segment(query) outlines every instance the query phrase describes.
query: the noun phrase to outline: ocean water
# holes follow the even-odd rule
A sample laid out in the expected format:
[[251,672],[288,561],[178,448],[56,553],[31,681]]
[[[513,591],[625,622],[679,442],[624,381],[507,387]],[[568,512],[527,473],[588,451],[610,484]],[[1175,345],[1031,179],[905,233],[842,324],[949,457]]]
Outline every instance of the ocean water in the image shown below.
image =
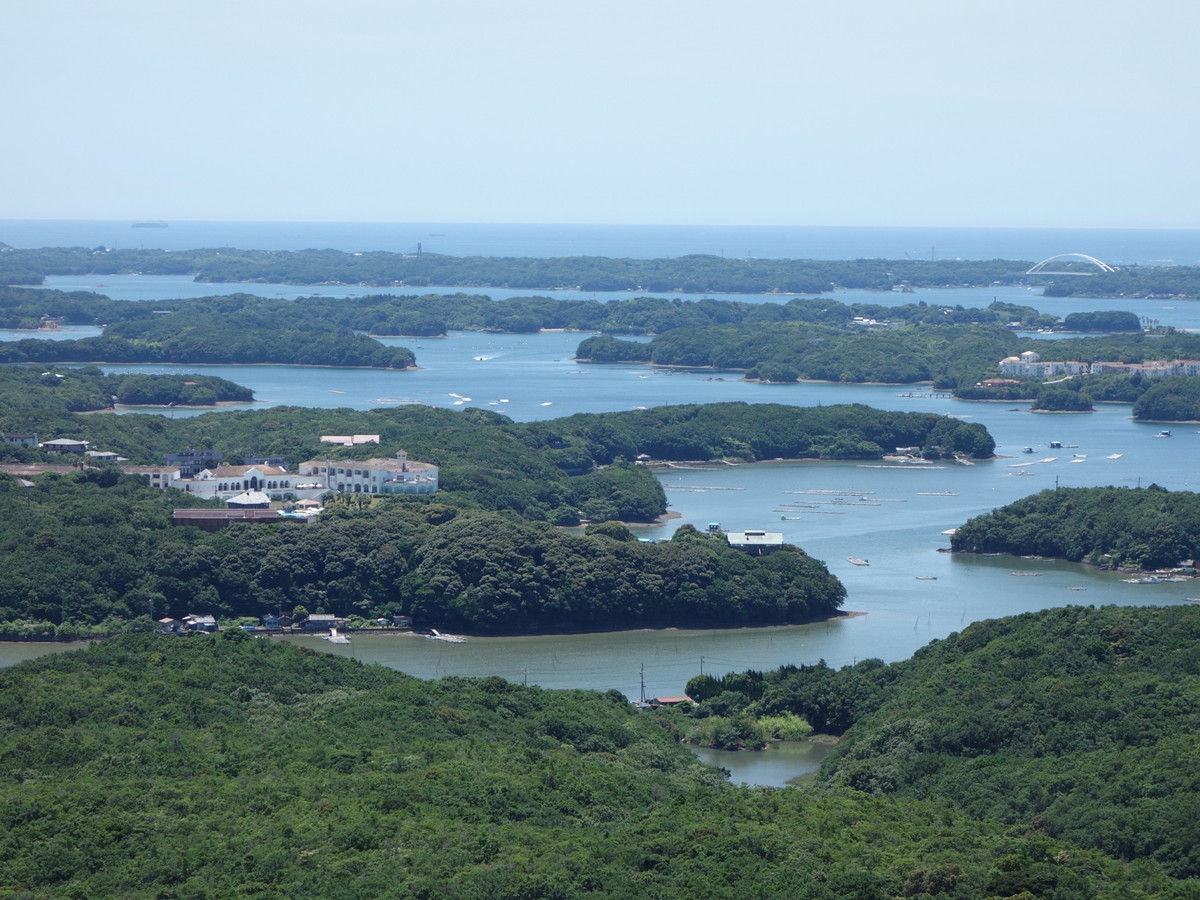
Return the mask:
[[915,259],[1005,259],[1039,261],[1060,253],[1086,253],[1114,265],[1200,265],[1200,229],[937,228],[780,226],[674,226],[428,223],[173,222],[164,228],[133,228],[131,221],[0,220],[0,242],[19,249],[66,246],[183,250],[210,248],[416,252],[421,251],[458,256],[528,257],[591,256],[661,258],[706,254],[743,258],[852,259],[858,258]]

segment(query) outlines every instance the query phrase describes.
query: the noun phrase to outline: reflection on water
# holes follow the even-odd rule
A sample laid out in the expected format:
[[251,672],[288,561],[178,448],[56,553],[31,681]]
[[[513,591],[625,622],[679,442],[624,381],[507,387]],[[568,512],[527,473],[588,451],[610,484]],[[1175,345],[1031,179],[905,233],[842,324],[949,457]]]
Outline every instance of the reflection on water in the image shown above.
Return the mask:
[[825,758],[836,746],[831,739],[777,742],[768,745],[765,750],[756,752],[722,750],[686,745],[705,765],[727,769],[732,782],[758,786],[785,787],[799,778],[816,772]]

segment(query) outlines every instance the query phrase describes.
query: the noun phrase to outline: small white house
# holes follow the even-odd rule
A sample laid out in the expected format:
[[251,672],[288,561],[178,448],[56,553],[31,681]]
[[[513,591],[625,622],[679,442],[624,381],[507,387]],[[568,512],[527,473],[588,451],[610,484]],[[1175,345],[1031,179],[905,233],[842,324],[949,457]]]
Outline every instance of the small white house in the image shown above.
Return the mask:
[[783,534],[779,532],[771,532],[754,530],[741,532],[726,532],[727,541],[729,545],[756,555],[762,555],[783,548]]

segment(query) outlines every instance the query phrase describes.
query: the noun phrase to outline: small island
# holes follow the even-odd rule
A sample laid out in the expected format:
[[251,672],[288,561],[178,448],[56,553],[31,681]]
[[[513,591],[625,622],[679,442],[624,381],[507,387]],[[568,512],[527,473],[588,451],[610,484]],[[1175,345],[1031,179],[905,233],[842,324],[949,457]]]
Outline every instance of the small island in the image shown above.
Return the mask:
[[[412,408],[232,411],[199,418],[80,416],[61,410],[12,410],[0,416],[4,430],[65,438],[64,447],[101,447],[109,465],[15,444],[0,445],[0,455],[25,479],[39,462],[48,464],[31,493],[12,478],[0,476],[0,630],[7,636],[68,638],[150,627],[154,620],[201,611],[224,620],[257,622],[269,612],[304,607],[362,625],[380,617],[407,616],[415,626],[471,634],[514,634],[666,627],[726,627],[795,623],[837,614],[846,590],[821,562],[784,543],[760,555],[685,525],[668,542],[640,542],[625,523],[651,523],[668,513],[663,487],[639,460],[880,459],[901,445],[928,458],[991,457],[995,443],[983,426],[932,414],[879,411],[858,405],[800,408],[774,404],[722,403],[573,416],[544,422],[518,423],[491,411]],[[302,473],[314,457],[352,470],[401,453],[438,467],[437,493],[415,495],[326,491],[325,513],[313,524],[240,522],[214,534],[172,524],[175,509],[219,506],[183,489],[162,464],[186,448],[198,460],[271,460],[257,489],[279,503],[298,500],[271,467],[279,463]],[[38,389],[53,392],[101,375],[68,372]],[[373,441],[334,448],[322,435],[370,435]]]
[[951,549],[957,552],[1007,554],[1056,558],[1109,568],[1136,571],[1191,568],[1200,548],[1200,495],[1191,492],[1171,491],[1154,485],[1144,488],[1108,487],[1062,488],[1045,490],[966,521],[951,537]]

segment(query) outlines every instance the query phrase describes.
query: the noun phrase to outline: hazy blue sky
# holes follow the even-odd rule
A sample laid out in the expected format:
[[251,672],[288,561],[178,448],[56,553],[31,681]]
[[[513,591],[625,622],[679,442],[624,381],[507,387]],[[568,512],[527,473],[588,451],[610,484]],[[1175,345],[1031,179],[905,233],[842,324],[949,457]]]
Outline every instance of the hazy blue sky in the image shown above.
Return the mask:
[[7,90],[0,116],[0,218],[37,218],[833,225],[1200,227],[1198,162],[1200,5],[1190,0],[1006,0],[986,4],[977,0],[740,0],[593,0],[203,0],[12,0],[0,6],[0,80]]

